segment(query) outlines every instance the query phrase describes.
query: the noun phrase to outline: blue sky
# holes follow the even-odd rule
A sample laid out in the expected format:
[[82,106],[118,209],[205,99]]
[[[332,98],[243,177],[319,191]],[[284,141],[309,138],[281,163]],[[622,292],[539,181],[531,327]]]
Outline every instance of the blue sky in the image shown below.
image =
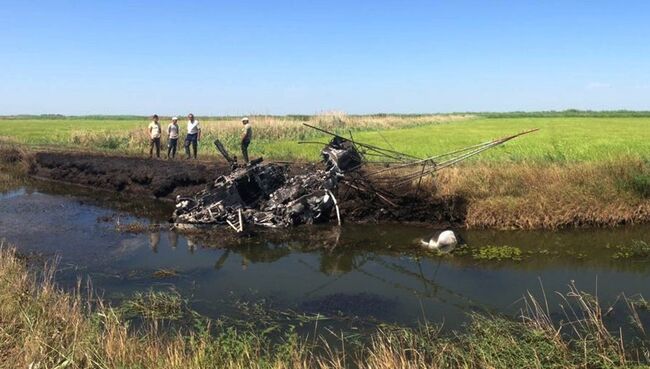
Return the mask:
[[352,113],[397,112],[401,113],[581,109],[650,109],[650,2],[646,1],[319,1],[0,1],[0,113],[123,114],[185,114],[191,110],[198,115],[308,114],[334,110]]

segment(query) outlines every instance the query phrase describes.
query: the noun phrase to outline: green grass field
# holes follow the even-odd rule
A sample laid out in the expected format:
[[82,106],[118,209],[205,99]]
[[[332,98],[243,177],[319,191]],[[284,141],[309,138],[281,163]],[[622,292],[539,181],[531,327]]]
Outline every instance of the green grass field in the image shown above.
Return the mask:
[[71,139],[74,133],[83,131],[101,133],[112,135],[128,132],[135,129],[140,125],[145,124],[140,120],[122,120],[100,119],[9,119],[7,120],[0,120],[0,137],[7,137],[25,143],[33,145],[62,144]]
[[[354,138],[359,141],[397,150],[420,157],[425,157],[457,149],[509,135],[532,128],[540,128],[540,131],[521,137],[482,154],[473,160],[482,161],[550,161],[554,162],[577,161],[599,161],[629,157],[650,158],[650,118],[501,118],[497,119],[479,118],[445,124],[439,124],[393,130],[366,131],[355,133]],[[288,140],[279,142],[259,144],[258,149],[266,156],[316,159],[317,148],[312,145],[300,145],[293,141]]]
[[[341,134],[349,137],[349,129],[356,140],[393,149],[421,157],[445,152],[534,128],[541,128],[538,132],[517,139],[480,155],[473,161],[484,162],[506,161],[559,162],[604,161],[625,158],[650,159],[650,117],[503,117],[491,118],[478,116],[451,120],[439,119],[434,116],[396,116],[374,117],[343,116],[339,117],[311,117],[309,123],[337,130]],[[97,150],[138,155],[147,152],[147,139],[145,129],[148,119],[89,119],[70,118],[66,119],[0,119],[0,138],[33,146],[48,146]],[[250,148],[251,155],[284,160],[318,160],[319,145],[298,144],[299,140],[320,141],[325,142],[327,138],[302,126],[299,119],[252,117],[255,138]],[[211,142],[218,136],[233,153],[238,151],[239,124],[236,120],[203,119],[204,134],[200,153],[204,158],[218,156]],[[168,121],[162,120],[163,130]]]

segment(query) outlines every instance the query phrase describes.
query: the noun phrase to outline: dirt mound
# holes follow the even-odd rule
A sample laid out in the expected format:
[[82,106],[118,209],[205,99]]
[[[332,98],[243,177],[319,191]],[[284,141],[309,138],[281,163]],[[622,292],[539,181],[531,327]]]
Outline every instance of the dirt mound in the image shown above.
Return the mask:
[[417,196],[407,194],[391,198],[392,205],[371,194],[356,192],[349,192],[345,198],[341,199],[340,204],[341,215],[343,219],[366,223],[399,222],[413,222],[435,224],[442,226],[461,225],[465,222],[467,211],[467,203],[464,198],[457,196],[435,197],[424,195]]
[[179,194],[190,194],[203,188],[207,181],[216,177],[224,168],[215,164],[211,165],[182,160],[170,161],[129,157],[96,155],[92,154],[39,152],[34,155],[31,165],[31,174],[37,177],[109,190],[152,196],[159,198],[164,197],[172,198]]

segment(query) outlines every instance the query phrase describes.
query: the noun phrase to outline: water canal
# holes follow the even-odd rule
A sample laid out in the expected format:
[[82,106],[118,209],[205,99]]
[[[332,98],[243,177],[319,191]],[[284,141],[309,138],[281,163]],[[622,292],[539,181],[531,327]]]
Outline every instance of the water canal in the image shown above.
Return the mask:
[[[529,291],[540,297],[542,285],[556,314],[560,314],[555,291],[566,292],[568,284],[574,282],[581,289],[596,294],[605,305],[616,302],[621,294],[650,296],[650,257],[630,252],[650,245],[650,229],[647,225],[610,229],[585,229],[561,231],[458,231],[467,245],[448,255],[441,256],[421,249],[418,239],[430,237],[436,230],[428,227],[391,224],[377,225],[307,226],[278,231],[257,230],[244,237],[236,237],[227,229],[198,235],[186,235],[169,231],[166,226],[152,231],[126,232],[117,225],[130,224],[164,224],[171,212],[172,204],[148,199],[139,200],[105,193],[41,183],[14,189],[0,195],[0,238],[16,246],[20,252],[58,260],[57,280],[66,288],[74,287],[80,279],[92,281],[93,289],[111,302],[118,303],[138,291],[173,289],[189,300],[190,306],[201,314],[216,318],[237,312],[235,301],[262,301],[276,309],[332,316],[352,316],[361,320],[413,325],[422,320],[443,324],[448,330],[460,327],[470,312],[502,313],[515,317],[522,306],[520,298]],[[173,271],[162,278],[159,271]]]

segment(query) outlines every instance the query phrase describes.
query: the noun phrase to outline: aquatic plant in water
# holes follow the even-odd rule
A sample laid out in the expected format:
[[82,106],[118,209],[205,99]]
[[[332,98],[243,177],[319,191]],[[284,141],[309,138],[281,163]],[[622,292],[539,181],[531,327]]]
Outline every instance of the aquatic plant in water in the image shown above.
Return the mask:
[[187,306],[187,301],[183,299],[179,293],[175,290],[165,291],[155,291],[151,290],[145,293],[137,292],[129,299],[124,302],[118,309],[124,318],[132,318],[139,317],[151,319],[178,320],[183,317],[183,313],[189,310]]
[[508,260],[519,261],[523,260],[522,252],[520,248],[505,245],[503,246],[495,246],[489,245],[476,250],[475,250],[471,256],[476,260],[497,261]]
[[614,246],[614,249],[617,250],[612,256],[612,258],[617,259],[637,259],[650,257],[650,244],[644,241],[640,240],[633,240],[631,244],[627,245],[620,245]]

